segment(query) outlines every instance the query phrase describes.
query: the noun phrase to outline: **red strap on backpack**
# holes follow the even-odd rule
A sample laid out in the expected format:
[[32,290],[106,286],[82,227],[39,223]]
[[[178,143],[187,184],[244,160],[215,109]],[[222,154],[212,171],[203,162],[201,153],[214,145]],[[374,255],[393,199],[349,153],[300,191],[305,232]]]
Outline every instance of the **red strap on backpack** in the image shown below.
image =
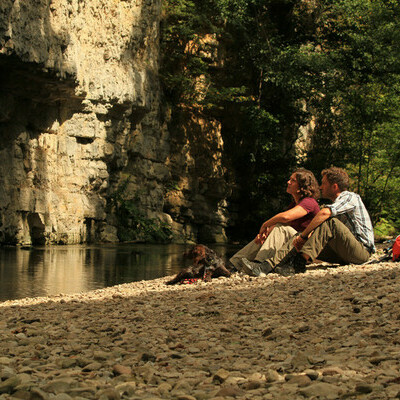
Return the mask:
[[392,253],[392,260],[395,261],[400,261],[400,234],[395,240],[394,244],[393,242]]

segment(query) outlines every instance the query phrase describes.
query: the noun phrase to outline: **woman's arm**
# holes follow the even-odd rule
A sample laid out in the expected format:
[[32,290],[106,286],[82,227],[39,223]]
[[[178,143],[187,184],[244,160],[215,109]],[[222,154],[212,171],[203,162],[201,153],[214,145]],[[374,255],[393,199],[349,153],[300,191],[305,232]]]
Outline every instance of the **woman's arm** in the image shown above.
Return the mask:
[[302,207],[296,204],[296,206],[286,211],[276,214],[275,216],[264,222],[259,231],[259,235],[262,235],[269,227],[273,226],[278,223],[286,224],[290,222],[300,218],[307,215],[307,211]]

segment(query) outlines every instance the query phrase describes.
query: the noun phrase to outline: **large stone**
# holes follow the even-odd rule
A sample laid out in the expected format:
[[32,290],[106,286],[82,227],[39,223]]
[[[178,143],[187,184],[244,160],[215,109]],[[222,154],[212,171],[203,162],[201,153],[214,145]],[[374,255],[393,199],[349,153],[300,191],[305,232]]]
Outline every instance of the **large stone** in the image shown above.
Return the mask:
[[329,399],[337,399],[342,392],[342,390],[340,387],[327,383],[321,382],[317,382],[299,390],[299,391],[303,396],[308,397],[314,397]]
[[21,381],[20,377],[16,376],[13,376],[0,383],[0,394],[5,393],[11,393],[15,388],[17,386],[21,383]]

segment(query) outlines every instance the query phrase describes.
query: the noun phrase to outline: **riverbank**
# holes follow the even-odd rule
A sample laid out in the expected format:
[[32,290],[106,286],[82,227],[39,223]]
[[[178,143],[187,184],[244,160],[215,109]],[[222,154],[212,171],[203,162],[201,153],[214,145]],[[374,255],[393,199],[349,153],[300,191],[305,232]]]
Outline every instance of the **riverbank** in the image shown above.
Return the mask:
[[400,267],[399,263],[382,263],[365,266],[348,266],[326,269],[319,267],[289,278],[272,275],[260,279],[236,274],[230,277],[192,285],[165,286],[168,277],[151,281],[136,282],[80,294],[0,302],[1,319],[0,324],[0,399],[124,399],[255,399],[353,398],[378,399],[398,398],[400,391]]

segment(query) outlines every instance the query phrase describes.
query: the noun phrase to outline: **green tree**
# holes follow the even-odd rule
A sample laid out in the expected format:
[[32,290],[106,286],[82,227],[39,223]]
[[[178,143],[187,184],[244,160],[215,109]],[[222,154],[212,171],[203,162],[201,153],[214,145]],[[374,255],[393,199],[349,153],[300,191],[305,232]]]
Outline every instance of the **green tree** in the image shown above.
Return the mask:
[[317,122],[314,135],[313,150],[309,155],[309,163],[315,167],[319,168],[334,164],[346,167],[350,171],[354,181],[354,188],[362,195],[374,221],[378,222],[381,217],[386,217],[394,221],[398,220],[399,210],[396,199],[400,193],[397,185],[399,178],[399,153],[397,144],[399,140],[399,104],[400,50],[398,44],[400,37],[400,9],[398,1],[335,0],[336,1],[320,1],[313,45],[320,56],[320,82],[316,81],[315,90],[317,96],[309,101]]
[[[299,47],[309,35],[309,20],[301,17],[309,14],[302,1],[251,0],[210,0],[200,1],[168,0],[166,4],[163,34],[163,47],[164,61],[162,74],[166,95],[174,107],[192,107],[221,121],[225,147],[226,164],[238,186],[231,199],[232,203],[237,204],[240,216],[241,232],[248,236],[244,227],[248,225],[254,234],[254,226],[290,200],[285,195],[286,178],[296,163],[293,144],[297,136],[298,128],[306,122],[309,115],[304,110],[302,100],[309,89],[307,81],[298,79],[304,68],[302,59],[297,56]],[[211,33],[216,35],[221,56],[220,65],[209,64],[200,51],[188,51],[188,43],[201,49],[200,43],[202,35]],[[200,100],[194,84],[201,75],[207,89]]]
[[[354,181],[354,187],[363,197],[375,221],[384,218],[392,224],[399,220],[400,207],[396,206],[399,195],[399,117],[400,9],[398,0],[301,0],[166,0],[163,34],[164,67],[162,72],[165,92],[173,107],[192,107],[221,121],[225,145],[226,163],[238,185],[231,200],[240,216],[241,231],[247,238],[246,224],[254,232],[254,225],[278,210],[288,201],[284,190],[287,176],[298,163],[294,145],[301,127],[311,123],[315,126],[313,130],[311,147],[304,165],[316,172],[332,164],[348,168]],[[219,65],[211,64],[203,55],[200,41],[203,34],[214,34],[218,41]],[[199,97],[195,83],[200,76],[205,84],[203,94]],[[198,51],[188,51],[189,42]]]

